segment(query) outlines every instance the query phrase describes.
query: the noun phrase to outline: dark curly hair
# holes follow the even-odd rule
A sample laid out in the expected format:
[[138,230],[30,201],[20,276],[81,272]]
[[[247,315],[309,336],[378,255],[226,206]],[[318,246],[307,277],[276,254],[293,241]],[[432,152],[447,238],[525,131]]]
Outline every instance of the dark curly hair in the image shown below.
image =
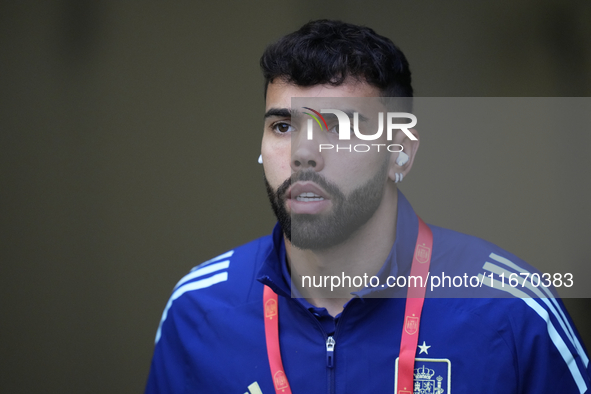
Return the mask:
[[412,97],[411,74],[408,62],[403,53],[387,38],[377,34],[370,28],[332,20],[318,20],[307,23],[297,31],[287,35],[267,47],[261,58],[260,63],[265,79],[265,97],[268,85],[277,78],[301,86],[310,86],[321,84],[340,85],[349,77],[356,78],[380,89],[383,97]]

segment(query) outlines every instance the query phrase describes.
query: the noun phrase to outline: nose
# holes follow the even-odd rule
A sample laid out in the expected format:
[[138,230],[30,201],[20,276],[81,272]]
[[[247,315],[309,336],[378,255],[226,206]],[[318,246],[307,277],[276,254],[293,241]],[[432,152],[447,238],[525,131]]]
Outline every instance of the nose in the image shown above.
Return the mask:
[[317,172],[322,171],[324,164],[324,160],[322,155],[319,150],[319,143],[313,139],[308,141],[306,133],[294,133],[292,136],[292,144],[291,165],[292,171],[296,172],[306,170],[313,170]]

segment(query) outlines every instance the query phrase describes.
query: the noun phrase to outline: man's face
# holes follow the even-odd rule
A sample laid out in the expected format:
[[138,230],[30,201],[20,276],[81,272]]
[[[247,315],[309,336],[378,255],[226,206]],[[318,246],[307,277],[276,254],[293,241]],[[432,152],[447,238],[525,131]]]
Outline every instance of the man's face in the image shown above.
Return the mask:
[[[382,149],[382,153],[372,152],[358,153],[354,152],[329,150],[319,151],[319,143],[338,144],[342,146],[362,142],[353,138],[349,141],[339,141],[335,119],[325,116],[330,132],[314,129],[314,140],[308,140],[306,130],[306,116],[291,111],[292,98],[310,97],[316,108],[333,108],[340,98],[380,97],[380,91],[367,84],[354,81],[335,87],[328,85],[302,87],[278,81],[270,84],[267,91],[265,126],[261,149],[268,194],[274,211],[286,236],[295,247],[306,249],[325,249],[343,242],[371,218],[381,203],[389,168],[389,155]],[[377,128],[377,110],[374,117],[368,114],[375,110],[366,105],[377,100],[360,100],[355,110],[369,115],[361,127],[374,132]],[[377,143],[386,141],[371,141]]]

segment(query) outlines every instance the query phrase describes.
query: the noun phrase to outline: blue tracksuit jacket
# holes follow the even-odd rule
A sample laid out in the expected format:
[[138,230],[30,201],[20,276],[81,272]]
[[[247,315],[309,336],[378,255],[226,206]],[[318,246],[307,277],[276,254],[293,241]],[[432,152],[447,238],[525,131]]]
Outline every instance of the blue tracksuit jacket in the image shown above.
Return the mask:
[[[269,286],[278,294],[279,328],[282,361],[293,393],[394,393],[405,303],[405,298],[382,298],[405,294],[394,288],[365,288],[347,303],[342,313],[334,319],[322,308],[316,308],[304,300],[290,297],[289,274],[285,266],[285,250],[281,232],[277,225],[272,234],[244,245],[197,266],[177,284],[163,314],[159,328],[146,393],[202,393],[275,394],[267,355],[263,318],[263,283]],[[511,254],[483,240],[430,225],[434,238],[430,275],[486,276],[483,286],[462,289],[464,298],[440,298],[459,296],[450,288],[428,288],[423,310],[416,356],[413,393],[424,394],[586,393],[591,386],[588,357],[573,324],[559,299],[549,298],[528,298],[550,294],[540,287],[508,286],[507,279],[511,273],[536,272],[533,268]],[[418,231],[417,217],[405,197],[399,192],[397,228],[397,239],[387,260],[378,275],[384,284],[387,276],[408,275]],[[335,342],[332,367],[327,362],[327,341],[331,337]],[[505,287],[498,284],[504,272]],[[497,282],[490,282],[491,273]]]

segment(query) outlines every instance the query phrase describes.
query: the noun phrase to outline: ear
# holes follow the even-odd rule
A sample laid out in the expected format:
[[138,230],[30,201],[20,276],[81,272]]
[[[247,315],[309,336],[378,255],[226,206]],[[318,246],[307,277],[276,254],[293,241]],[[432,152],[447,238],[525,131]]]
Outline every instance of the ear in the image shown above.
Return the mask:
[[399,153],[392,153],[390,157],[388,176],[392,181],[396,181],[397,178],[396,174],[400,174],[398,178],[402,175],[404,179],[410,171],[419,147],[420,140],[418,131],[414,128],[409,130],[418,140],[411,140],[401,129],[397,130],[392,142],[401,145],[403,148],[402,152],[408,154],[408,160],[401,165],[397,161],[400,155]]

